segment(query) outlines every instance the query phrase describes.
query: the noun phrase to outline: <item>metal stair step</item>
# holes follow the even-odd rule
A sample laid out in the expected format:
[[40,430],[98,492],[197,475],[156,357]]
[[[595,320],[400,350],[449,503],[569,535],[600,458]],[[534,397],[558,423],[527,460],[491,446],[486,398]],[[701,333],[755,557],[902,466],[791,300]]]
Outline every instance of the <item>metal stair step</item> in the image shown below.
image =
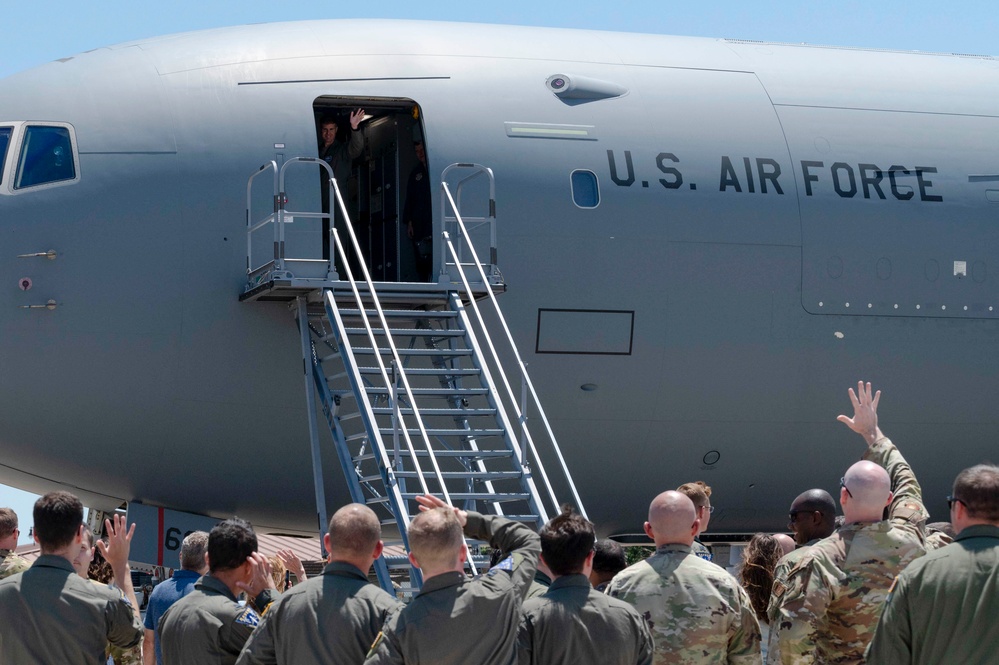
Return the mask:
[[[397,310],[383,309],[382,312],[386,318],[438,319],[453,318],[457,318],[457,312],[450,310]],[[360,317],[362,314],[361,310],[345,308],[339,310],[342,317]],[[362,313],[369,317],[378,317],[378,311],[371,309],[366,309]]]
[[[522,473],[517,471],[492,471],[480,472],[441,472],[441,476],[447,480],[466,480],[466,479],[483,481],[494,480],[499,480],[518,479],[522,477]],[[421,474],[415,471],[396,471],[395,476],[399,478],[418,478]],[[436,478],[436,474],[432,471],[424,471],[421,475],[425,478],[431,479]]]
[[[464,337],[466,333],[462,330],[440,330],[424,328],[390,328],[388,333],[394,336],[437,337]],[[366,335],[368,331],[364,328],[351,327],[345,329],[346,334],[351,335]],[[372,328],[372,334],[384,336],[386,331],[382,328]]]
[[[493,449],[491,450],[435,450],[434,455],[438,458],[465,458],[469,460],[474,460],[490,458],[508,458],[513,456],[512,451],[506,449],[498,450]],[[355,463],[365,461],[369,461],[375,459],[375,455],[372,451],[363,455],[358,455],[351,458]],[[416,457],[421,458],[429,457],[430,453],[424,449],[419,449],[415,451]],[[399,456],[408,458],[412,456],[408,449],[400,449]],[[391,449],[386,452],[390,457],[395,454]]]
[[[492,503],[498,503],[514,501],[525,501],[531,498],[531,494],[526,492],[508,493],[449,492],[449,496],[452,502],[457,501],[478,501]],[[369,498],[366,502],[367,505],[387,505],[391,502],[388,496]],[[414,500],[418,497],[424,496],[422,492],[403,492],[399,495],[405,500]],[[434,495],[440,495],[436,491]]]
[[[531,497],[530,493],[525,492],[509,493],[492,493],[466,492],[449,492],[449,496],[452,502],[457,501],[478,501],[496,503],[512,501],[518,501],[529,500]],[[402,498],[406,500],[415,500],[416,497],[423,496],[423,493],[401,493]]]
[[[492,416],[497,413],[497,409],[493,408],[472,409],[452,408],[419,408],[420,416]],[[373,407],[371,411],[377,415],[393,415],[394,409],[390,407]],[[400,412],[404,415],[413,415],[415,410],[410,407],[401,407]]]
[[[409,376],[423,375],[424,376],[475,376],[481,374],[480,370],[476,368],[464,368],[460,369],[440,368],[405,368],[404,373]],[[381,374],[381,368],[369,366],[359,366],[358,371],[362,374]]]
[[[473,349],[464,348],[452,349],[433,349],[397,348],[397,351],[400,356],[435,356],[440,357],[463,356],[472,355]],[[376,353],[380,355],[390,355],[393,351],[389,348],[383,348],[373,349],[370,347],[353,347],[353,353],[360,355],[372,355]]]
[[[458,397],[472,395],[487,395],[489,391],[487,388],[455,389],[439,388],[412,388],[412,394],[418,396],[422,395],[431,396],[451,396]],[[387,394],[391,392],[389,388],[371,386],[364,388],[368,394]]]
[[[442,437],[449,436],[477,438],[479,437],[500,436],[504,434],[505,430],[500,428],[478,429],[435,428],[434,428],[427,428],[426,432],[428,436]],[[390,427],[379,428],[379,432],[384,435],[389,435],[393,434],[395,430]],[[408,428],[407,431],[411,436],[420,435],[421,431],[417,428]]]

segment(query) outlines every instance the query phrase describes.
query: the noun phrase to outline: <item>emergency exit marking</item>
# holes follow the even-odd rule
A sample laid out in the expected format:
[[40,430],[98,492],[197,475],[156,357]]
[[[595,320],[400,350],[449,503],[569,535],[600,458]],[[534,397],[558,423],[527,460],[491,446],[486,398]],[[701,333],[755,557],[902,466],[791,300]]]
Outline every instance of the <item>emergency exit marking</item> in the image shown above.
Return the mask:
[[32,288],[32,280],[29,278],[23,278],[19,280],[19,287],[22,291],[26,291]]

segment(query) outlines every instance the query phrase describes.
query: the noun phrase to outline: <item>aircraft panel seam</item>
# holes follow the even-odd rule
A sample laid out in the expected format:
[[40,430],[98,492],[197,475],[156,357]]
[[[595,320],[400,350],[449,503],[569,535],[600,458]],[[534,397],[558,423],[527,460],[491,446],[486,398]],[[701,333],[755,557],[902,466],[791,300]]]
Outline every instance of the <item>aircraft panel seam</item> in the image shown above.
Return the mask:
[[823,109],[834,110],[863,111],[885,113],[900,113],[922,115],[979,118],[988,118],[992,119],[999,118],[999,115],[964,113],[937,111],[925,111],[906,109],[855,107],[812,104],[774,103],[774,107]]

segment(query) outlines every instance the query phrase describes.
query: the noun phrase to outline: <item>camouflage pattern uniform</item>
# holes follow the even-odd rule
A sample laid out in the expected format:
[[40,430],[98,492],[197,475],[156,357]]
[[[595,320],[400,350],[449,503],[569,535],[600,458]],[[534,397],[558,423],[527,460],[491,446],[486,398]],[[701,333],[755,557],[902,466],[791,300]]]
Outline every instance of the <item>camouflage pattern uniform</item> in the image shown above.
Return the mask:
[[821,539],[815,538],[781,558],[778,562],[774,572],[774,582],[767,610],[769,627],[765,660],[766,665],[777,665],[781,664],[779,645],[780,625],[779,618],[781,605],[785,597],[791,597],[799,593],[801,589],[792,589],[792,583],[789,578],[790,572],[798,563],[805,554],[809,547],[818,543]]
[[30,568],[30,564],[25,559],[8,549],[0,549],[0,580],[10,576],[24,571]]
[[691,547],[679,543],[660,546],[654,555],[623,570],[614,577],[607,589],[608,594],[632,604],[647,621],[655,643],[655,664],[704,665],[723,663],[735,665],[758,665],[761,661],[761,637],[759,625],[746,592],[726,570],[693,554]]
[[[142,642],[130,648],[123,648],[109,643],[105,649],[105,662],[109,659],[116,665],[143,665],[142,654]],[[118,587],[105,584],[96,580],[90,579],[90,582],[97,586],[117,592],[121,597],[122,601],[128,602],[125,595]]]
[[927,552],[942,548],[954,542],[954,538],[947,532],[930,528],[927,527],[925,543]]
[[113,660],[114,665],[143,665],[141,642],[140,644],[130,649],[123,649],[120,647],[108,645],[105,655]]
[[780,607],[779,647],[784,665],[800,665],[810,663],[863,663],[864,652],[874,634],[883,605],[895,576],[911,562],[925,553],[923,530],[927,517],[921,498],[921,490],[910,467],[889,439],[881,438],[865,453],[864,458],[879,464],[888,471],[895,494],[887,520],[871,523],[845,524],[838,532],[809,548],[788,575],[792,593],[786,593]]

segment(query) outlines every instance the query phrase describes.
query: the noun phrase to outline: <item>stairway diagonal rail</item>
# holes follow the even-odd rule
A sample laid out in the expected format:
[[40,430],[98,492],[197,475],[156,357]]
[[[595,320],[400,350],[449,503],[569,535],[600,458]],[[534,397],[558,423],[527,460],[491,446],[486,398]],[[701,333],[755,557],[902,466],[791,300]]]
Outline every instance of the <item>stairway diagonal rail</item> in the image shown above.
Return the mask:
[[[510,349],[514,355],[521,378],[530,394],[561,468],[562,474],[570,489],[576,510],[585,517],[586,512],[538,395],[492,288],[488,288],[487,293],[494,313],[501,325]],[[487,330],[481,311],[474,297],[462,263],[448,232],[443,231],[444,240],[477,319],[482,330]],[[535,460],[547,493],[557,512],[559,504],[529,430],[525,427],[522,431],[531,454]],[[454,219],[461,234],[468,239],[468,233],[459,208],[446,181],[441,181],[442,196],[454,214]],[[520,422],[526,422],[527,413],[519,407],[505,372],[501,370],[499,374],[511,406]],[[473,243],[467,242],[467,246],[472,257],[474,265],[483,284],[489,284],[484,267],[478,256]],[[498,354],[490,336],[486,335],[490,356],[497,367],[503,368]]]

